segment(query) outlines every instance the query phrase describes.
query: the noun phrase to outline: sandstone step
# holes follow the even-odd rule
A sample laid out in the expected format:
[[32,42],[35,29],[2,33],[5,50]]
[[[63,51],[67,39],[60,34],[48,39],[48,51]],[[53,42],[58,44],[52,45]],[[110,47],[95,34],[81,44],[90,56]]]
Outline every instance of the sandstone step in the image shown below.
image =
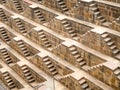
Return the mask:
[[57,75],[58,73],[59,72],[56,71],[52,72],[52,75]]
[[93,3],[88,6],[92,7],[96,7],[97,4],[95,3]]
[[50,61],[45,62],[46,65],[49,65],[53,63]]
[[120,69],[115,70],[114,72],[117,76],[120,75]]
[[111,41],[106,43],[108,44],[106,45],[110,46],[114,44],[114,41]]
[[120,51],[119,49],[115,49],[114,51],[113,49],[113,54],[115,54],[115,55],[119,53]]
[[72,51],[71,54],[74,55],[79,54],[79,52],[77,51]]
[[84,83],[82,86],[83,89],[86,89],[90,86],[86,83]]
[[25,73],[29,73],[29,71],[30,70],[27,69],[23,70],[24,75]]
[[87,82],[86,81],[85,79],[81,79],[79,82],[81,85]]
[[120,51],[115,57],[116,59],[120,60]]
[[80,55],[78,54],[73,56],[77,59],[80,58]]
[[70,47],[69,50],[72,51],[76,50],[76,48],[74,47]]
[[87,62],[83,61],[79,63],[81,67],[82,66],[86,65],[86,63]]
[[51,64],[47,66],[48,68],[49,69],[55,67]]
[[103,40],[106,42],[107,42],[111,40],[111,39],[112,38],[108,37]]
[[112,45],[111,47],[110,45],[110,49],[112,49],[112,50],[117,48],[116,45]]
[[29,83],[32,83],[36,81],[33,79],[28,80]]
[[76,59],[77,62],[79,62],[83,61],[83,58],[79,57],[81,58]]

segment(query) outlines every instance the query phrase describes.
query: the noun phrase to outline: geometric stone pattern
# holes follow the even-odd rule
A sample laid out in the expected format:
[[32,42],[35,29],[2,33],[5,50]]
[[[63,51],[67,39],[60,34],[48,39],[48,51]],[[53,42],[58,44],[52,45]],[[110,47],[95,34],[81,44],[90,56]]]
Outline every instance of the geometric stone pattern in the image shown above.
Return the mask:
[[120,90],[120,0],[0,0],[0,90]]

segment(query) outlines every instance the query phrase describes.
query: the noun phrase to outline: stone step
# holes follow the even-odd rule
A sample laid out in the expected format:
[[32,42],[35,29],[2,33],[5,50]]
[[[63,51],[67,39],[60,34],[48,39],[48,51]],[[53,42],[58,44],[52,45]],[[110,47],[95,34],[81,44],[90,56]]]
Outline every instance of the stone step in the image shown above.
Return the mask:
[[20,49],[21,48],[24,48],[25,47],[24,42],[23,44],[19,44]]
[[71,51],[75,51],[76,49],[76,47],[70,47],[69,50]]
[[98,11],[99,9],[96,7],[95,7],[90,8],[94,11]]
[[12,82],[8,83],[8,85],[11,89],[12,88],[16,87],[14,83],[15,82]]
[[19,28],[21,30],[25,30],[25,28],[22,24]]
[[47,36],[43,34],[38,37],[42,38],[45,38]]
[[103,23],[107,21],[103,18],[101,18],[100,21],[102,23]]
[[117,48],[116,45],[111,45],[113,46],[110,46],[111,51],[112,50]]
[[47,41],[42,42],[45,44],[49,44],[50,43],[47,39]]
[[116,76],[120,75],[120,69],[118,69],[114,71],[115,75],[118,75]]
[[70,37],[77,37],[77,35],[78,34],[74,33],[69,34],[72,36]]
[[48,44],[44,45],[48,48],[53,46],[51,44]]
[[56,71],[52,72],[52,76],[53,74],[54,76],[58,74],[58,73],[59,72]]
[[68,7],[64,4],[65,5],[61,5],[61,8],[66,8]]
[[10,78],[6,80],[7,83],[12,82],[12,79]]
[[78,54],[73,56],[77,59],[80,58],[80,55]]
[[39,31],[38,34],[39,35],[43,35],[45,33],[43,31]]
[[83,61],[83,57],[82,59],[81,57],[75,60],[78,62],[79,62],[79,63]]
[[79,63],[81,67],[82,66],[86,65],[86,63],[87,62],[83,61]]
[[40,18],[43,18],[44,19],[43,15],[41,14],[36,15]]
[[114,41],[109,41],[111,42],[107,42],[108,47],[109,46],[114,45]]
[[17,44],[20,45],[25,43],[22,41],[18,41]]
[[101,36],[104,38],[108,37],[108,33],[103,33]]
[[72,27],[67,27],[64,29],[68,30],[72,30]]
[[9,57],[4,59],[7,61],[11,60],[11,58]]
[[5,55],[2,57],[6,58],[10,58],[10,56],[9,55]]
[[28,51],[27,53],[25,53],[23,54],[27,57],[31,55]]
[[45,62],[49,61],[49,58],[47,57],[42,60]]
[[44,63],[48,66],[53,63],[50,61],[48,61]]
[[71,34],[76,33],[74,32],[76,31],[72,30],[67,31],[70,33],[68,34]]
[[23,74],[26,76],[30,76],[32,74],[29,72]]
[[66,27],[70,27],[70,24],[67,23],[63,25]]
[[103,40],[106,42],[111,41],[111,38],[109,37],[107,37]]
[[71,53],[72,55],[76,55],[80,53],[77,51],[72,51]]
[[119,53],[120,51],[119,49],[115,49],[114,51],[113,49],[113,54],[115,54],[115,55]]
[[3,73],[4,78],[5,77],[10,75],[8,74],[10,73],[7,72]]
[[24,75],[25,73],[29,73],[29,71],[30,70],[27,69],[23,70]]
[[93,3],[88,6],[92,7],[96,7],[97,4],[95,3]]
[[36,9],[34,12],[34,13],[39,14],[41,14],[40,10]]
[[84,85],[83,83],[81,87],[84,89],[90,88],[88,87],[90,86],[86,83],[84,83]]
[[8,76],[5,76],[4,79],[6,80],[10,79],[10,78],[9,74]]
[[32,83],[36,81],[33,79],[28,80],[29,83]]
[[67,24],[69,22],[66,20],[62,20],[62,24]]
[[93,13],[97,16],[101,15],[100,14],[100,13],[101,12],[97,11]]
[[87,82],[86,81],[85,79],[81,79],[79,82],[81,85]]
[[23,47],[21,47],[22,52],[23,51],[27,51],[28,52],[27,48]]
[[22,66],[21,69],[23,70],[25,70],[29,67],[25,66]]
[[54,67],[53,64],[51,64],[47,66],[48,68],[49,69]]
[[119,75],[117,77],[120,81],[120,75]]
[[56,71],[55,67],[51,68],[49,68],[50,72]]
[[58,1],[58,4],[62,5],[66,4],[62,1]]
[[26,76],[27,80],[33,79],[32,75],[28,76]]
[[99,19],[103,19],[104,17],[100,15],[101,16],[96,17]]
[[120,51],[115,57],[116,59],[120,60]]
[[7,50],[5,49],[1,49],[0,52],[3,53],[7,53]]

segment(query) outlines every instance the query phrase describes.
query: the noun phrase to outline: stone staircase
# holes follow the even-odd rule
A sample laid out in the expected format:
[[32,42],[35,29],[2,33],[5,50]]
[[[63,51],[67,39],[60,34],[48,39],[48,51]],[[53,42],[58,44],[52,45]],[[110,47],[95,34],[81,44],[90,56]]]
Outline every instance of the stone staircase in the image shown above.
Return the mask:
[[66,19],[65,19],[63,20],[62,21],[62,25],[63,25],[65,29],[73,39],[78,39],[78,37],[76,32],[75,29],[74,31],[72,27]]
[[4,48],[0,50],[0,52],[2,56],[6,62],[8,64],[12,64],[13,62],[11,57],[8,52],[5,48]]
[[38,34],[44,44],[45,47],[50,48],[52,47],[52,45],[48,39],[43,31],[42,30],[38,32]]
[[2,27],[0,27],[0,33],[2,37],[7,43],[11,41],[11,39],[4,28]]
[[69,10],[66,5],[64,1],[65,0],[57,0],[58,5],[59,5],[63,12],[67,12]]
[[116,68],[114,71],[115,76],[116,75],[119,80],[120,80],[120,67]]
[[87,82],[87,81],[83,78],[79,80],[79,82],[83,90],[91,90],[88,83]]
[[91,70],[99,69],[103,67],[103,64],[99,64],[94,66],[93,66],[88,69],[88,71],[93,71]]
[[23,9],[20,3],[19,4],[19,0],[12,0],[15,5],[15,6],[19,13],[23,12]]
[[66,86],[66,81],[70,80],[71,78],[71,76],[70,75],[66,75],[58,78],[57,76],[57,81],[58,81],[64,85]]
[[67,74],[69,75],[66,75],[58,77],[56,75],[56,80],[61,82],[62,83],[61,81],[67,80],[66,79],[71,77],[71,74]]
[[4,72],[3,75],[5,81],[10,89],[10,90],[16,88],[16,86],[14,82],[8,72]]
[[22,34],[26,34],[27,32],[25,28],[24,24],[18,17],[16,20],[15,18],[16,25],[17,25],[19,29]]
[[8,22],[8,18],[3,9],[1,7],[0,10],[0,17],[4,22]]
[[102,24],[106,23],[106,19],[101,15],[99,8],[98,8],[96,3],[92,3],[91,5],[90,3],[90,7],[94,14],[96,20],[99,20],[101,24]]
[[51,73],[53,76],[57,75],[58,73],[53,63],[52,62],[49,58],[50,57],[45,57],[43,60],[43,61],[45,65]]
[[[101,36],[104,40],[105,42],[112,52],[112,54],[116,57],[118,55],[119,55],[120,55],[120,54],[120,50],[119,50],[114,42],[107,32],[103,33]],[[119,56],[119,57],[120,60],[120,56]]]
[[25,65],[24,64],[21,68],[23,72],[24,76],[29,83],[31,83],[35,82],[35,80],[31,73],[31,72],[27,66]]
[[34,10],[35,16],[39,19],[41,23],[45,23],[46,21],[44,16],[39,9],[40,8],[38,8]]
[[20,49],[25,56],[26,57],[27,57],[31,56],[30,52],[27,48],[25,44],[22,40],[21,40],[17,42],[17,44]]
[[86,66],[86,62],[80,55],[80,54],[75,46],[71,46],[70,48],[69,46],[69,50],[70,52],[74,57],[81,67]]

